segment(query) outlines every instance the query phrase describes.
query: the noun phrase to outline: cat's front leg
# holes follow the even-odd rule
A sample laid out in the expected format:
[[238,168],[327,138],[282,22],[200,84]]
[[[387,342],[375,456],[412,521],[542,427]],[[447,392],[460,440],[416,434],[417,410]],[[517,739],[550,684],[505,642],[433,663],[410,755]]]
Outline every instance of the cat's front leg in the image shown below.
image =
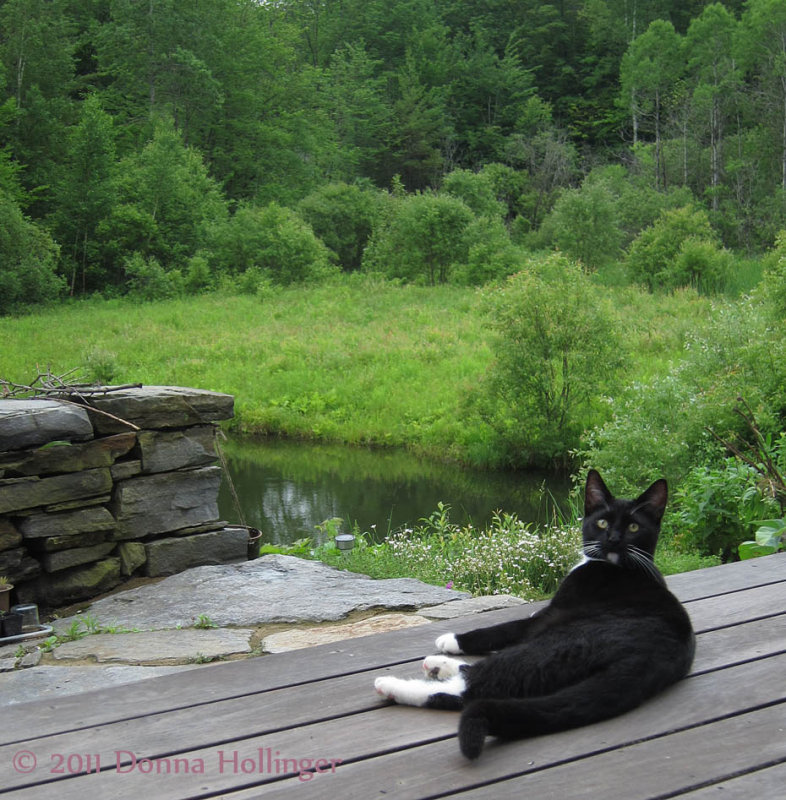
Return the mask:
[[459,634],[447,633],[438,637],[435,643],[437,650],[442,653],[453,654],[479,654],[491,652],[523,641],[546,622],[546,614],[540,616],[536,616],[508,622]]

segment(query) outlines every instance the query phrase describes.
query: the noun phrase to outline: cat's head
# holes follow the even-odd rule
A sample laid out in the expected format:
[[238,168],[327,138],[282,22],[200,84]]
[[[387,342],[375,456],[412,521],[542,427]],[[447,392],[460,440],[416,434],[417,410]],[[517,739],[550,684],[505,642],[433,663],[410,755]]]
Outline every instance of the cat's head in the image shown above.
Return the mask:
[[587,477],[585,493],[585,513],[582,526],[584,554],[591,560],[602,560],[622,566],[648,568],[652,563],[668,495],[667,482],[663,479],[657,480],[635,500],[615,498],[608,489],[597,471],[590,470]]

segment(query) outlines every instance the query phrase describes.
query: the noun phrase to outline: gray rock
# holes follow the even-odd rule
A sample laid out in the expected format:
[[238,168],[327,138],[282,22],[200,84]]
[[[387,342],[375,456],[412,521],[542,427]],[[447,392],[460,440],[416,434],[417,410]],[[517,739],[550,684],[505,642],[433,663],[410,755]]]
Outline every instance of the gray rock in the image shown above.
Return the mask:
[[62,503],[104,494],[110,491],[113,482],[108,468],[104,468],[43,478],[38,477],[0,480],[0,514]]
[[37,666],[40,662],[43,654],[41,650],[36,649],[26,653],[18,662],[18,668],[25,669]]
[[108,558],[103,560],[62,572],[57,572],[17,586],[17,593],[20,602],[35,602],[41,605],[52,607],[63,606],[73,602],[94,597],[115,587],[121,582],[120,563],[119,558]]
[[64,444],[54,447],[10,454],[0,457],[0,470],[5,470],[7,476],[24,476],[57,474],[111,466],[116,459],[128,453],[136,443],[136,434],[126,433],[77,444]]
[[141,431],[138,436],[141,454],[142,468],[143,473],[152,473],[165,472],[211,464],[216,460],[215,440],[216,430],[211,424],[193,427],[183,431]]
[[65,536],[56,536],[48,537],[36,540],[29,540],[27,544],[46,552],[53,552],[78,547],[89,547],[104,542],[107,535],[103,532],[90,532],[92,533],[76,534]]
[[110,469],[113,480],[119,482],[141,474],[142,472],[142,463],[140,458],[116,463]]
[[37,576],[41,571],[39,562],[27,554],[25,548],[17,548],[0,552],[0,574],[9,578],[13,584],[17,586],[17,591],[19,591],[19,583],[29,580]]
[[508,595],[490,595],[486,596],[473,597],[420,610],[422,615],[431,619],[451,619],[466,615],[516,606],[526,604],[523,599]]
[[205,467],[200,469],[132,478],[117,485],[113,503],[113,510],[118,523],[114,539],[138,539],[160,533],[175,531],[182,528],[218,520],[217,496],[221,478],[220,467]]
[[[136,389],[109,393],[105,395],[91,398],[92,406],[145,429],[180,428],[228,419],[233,416],[234,398],[230,395],[202,390],[177,387],[157,386],[147,386]],[[126,432],[128,427],[103,415],[90,412],[90,416],[97,433]]]
[[246,530],[235,528],[227,528],[223,530],[189,536],[170,537],[145,544],[146,560],[146,573],[149,578],[173,574],[197,566],[215,564],[224,564],[247,559],[248,534]]
[[0,518],[0,551],[7,550],[18,546],[22,540],[22,536],[14,526],[7,520]]
[[101,560],[112,552],[117,545],[113,542],[108,542],[86,547],[68,549],[42,555],[41,562],[45,570],[50,573]]
[[145,563],[147,557],[144,544],[137,542],[121,542],[118,546],[118,555],[120,559],[121,567],[121,574],[124,576],[130,576],[140,567]]
[[[344,618],[353,611],[380,609],[412,611],[469,596],[465,593],[429,585],[410,578],[375,580],[363,575],[337,570],[320,562],[279,555],[270,555],[240,564],[198,567],[170,577],[156,583],[127,590],[93,602],[88,611],[104,625],[118,624],[130,628],[151,629],[187,626],[201,614],[206,614],[219,625],[257,626],[265,624],[334,621]],[[73,617],[57,622],[67,628]]]
[[54,441],[81,441],[93,437],[93,429],[87,414],[84,410],[73,405],[52,400],[18,399],[0,400],[0,452],[36,447]]
[[73,511],[48,514],[37,514],[26,518],[19,525],[19,530],[26,539],[48,537],[71,537],[79,534],[100,532],[104,533],[113,530],[116,523],[111,513],[104,506],[96,506]]
[[168,662],[193,660],[198,658],[212,659],[239,654],[247,654],[251,652],[249,641],[254,631],[247,629],[190,629],[130,633],[109,633],[92,635],[60,645],[52,653],[55,661],[92,659],[100,663],[159,664]]

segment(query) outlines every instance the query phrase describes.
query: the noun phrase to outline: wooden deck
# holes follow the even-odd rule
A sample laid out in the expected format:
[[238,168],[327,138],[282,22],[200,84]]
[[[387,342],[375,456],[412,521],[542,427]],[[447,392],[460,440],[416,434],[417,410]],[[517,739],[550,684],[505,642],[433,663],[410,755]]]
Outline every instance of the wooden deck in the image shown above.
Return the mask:
[[635,711],[611,721],[570,732],[510,743],[489,742],[478,762],[464,762],[455,743],[456,714],[384,705],[373,691],[373,677],[388,672],[416,678],[422,656],[431,652],[436,634],[509,618],[513,609],[282,654],[215,665],[101,691],[19,705],[0,710],[0,798],[151,798],[325,798],[368,800],[372,798],[499,798],[632,800],[662,798],[765,800],[786,797],[786,554],[675,576],[668,583],[687,605],[699,636],[693,673],[679,685]]

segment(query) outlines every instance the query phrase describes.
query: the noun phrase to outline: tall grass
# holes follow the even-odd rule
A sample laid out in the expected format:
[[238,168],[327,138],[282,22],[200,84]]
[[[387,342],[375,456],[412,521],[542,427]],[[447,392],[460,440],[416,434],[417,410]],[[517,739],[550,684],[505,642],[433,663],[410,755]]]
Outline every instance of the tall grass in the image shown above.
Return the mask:
[[[79,365],[102,382],[185,385],[231,393],[236,397],[235,427],[241,432],[282,435],[360,444],[406,445],[443,459],[466,459],[462,443],[472,438],[462,401],[469,389],[478,385],[493,358],[477,289],[453,286],[421,287],[396,285],[360,275],[348,275],[327,284],[264,290],[258,296],[221,293],[145,303],[129,299],[89,300],[61,305],[26,316],[0,318],[0,377],[24,383],[39,364],[60,373]],[[645,378],[681,354],[685,332],[710,313],[710,303],[689,292],[653,296],[632,288],[609,288],[634,353],[629,368],[630,380]]]

